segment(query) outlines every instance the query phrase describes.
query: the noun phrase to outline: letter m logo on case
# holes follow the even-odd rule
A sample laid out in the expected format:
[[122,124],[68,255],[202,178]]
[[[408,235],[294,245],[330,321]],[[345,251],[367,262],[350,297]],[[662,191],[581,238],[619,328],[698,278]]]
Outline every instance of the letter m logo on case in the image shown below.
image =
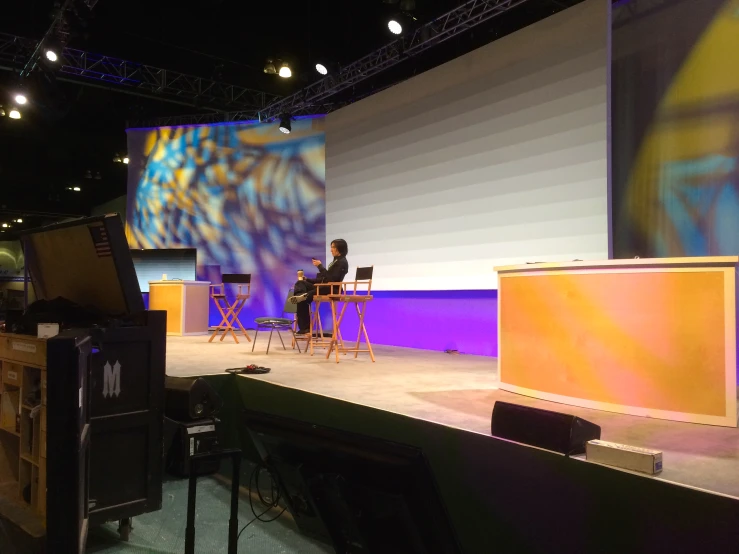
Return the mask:
[[103,396],[106,398],[115,396],[118,397],[121,391],[120,386],[120,374],[121,366],[117,360],[113,366],[111,366],[110,362],[105,362],[104,371]]

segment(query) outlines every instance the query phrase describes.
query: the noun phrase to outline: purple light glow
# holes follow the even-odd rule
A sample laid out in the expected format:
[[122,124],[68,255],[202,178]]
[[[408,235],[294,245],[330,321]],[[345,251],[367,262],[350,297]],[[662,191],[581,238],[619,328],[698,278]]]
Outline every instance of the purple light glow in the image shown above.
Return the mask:
[[[368,302],[365,323],[372,344],[406,347],[437,351],[456,350],[461,353],[490,356],[497,356],[497,290],[479,290],[475,291],[373,291],[374,301]],[[355,310],[349,305],[342,327],[342,334],[345,340],[355,340],[358,329],[358,318]]]

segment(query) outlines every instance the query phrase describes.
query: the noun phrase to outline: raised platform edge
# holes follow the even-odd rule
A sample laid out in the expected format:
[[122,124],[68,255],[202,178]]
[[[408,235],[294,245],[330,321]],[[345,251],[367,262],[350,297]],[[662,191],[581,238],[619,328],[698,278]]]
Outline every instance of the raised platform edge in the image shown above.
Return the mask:
[[665,269],[687,267],[708,267],[712,268],[735,267],[739,264],[739,256],[714,256],[708,257],[658,258],[645,258],[625,259],[570,261],[531,263],[508,266],[497,266],[492,269],[498,273],[532,272],[549,270],[566,269],[580,270],[587,269],[631,269],[663,268]]

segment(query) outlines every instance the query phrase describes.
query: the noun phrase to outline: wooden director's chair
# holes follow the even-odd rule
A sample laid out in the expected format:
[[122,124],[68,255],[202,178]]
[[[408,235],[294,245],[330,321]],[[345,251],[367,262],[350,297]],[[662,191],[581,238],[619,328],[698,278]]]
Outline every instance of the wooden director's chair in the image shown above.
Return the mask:
[[[365,325],[365,318],[367,303],[373,299],[371,288],[373,272],[373,266],[357,268],[354,281],[339,283],[316,284],[316,293],[313,299],[316,301],[315,318],[320,326],[319,307],[321,302],[329,302],[333,321],[333,333],[328,345],[327,360],[334,350],[336,353],[336,362],[340,363],[339,355],[354,351],[356,359],[359,352],[368,352],[372,361],[376,361],[374,355]],[[359,319],[358,333],[356,345],[352,347],[345,346],[341,333],[341,325],[344,319],[348,305],[354,305]],[[363,335],[367,348],[361,348],[361,341]]]
[[[222,317],[222,322],[216,327],[208,342],[212,342],[217,335],[221,333],[220,341],[223,341],[227,333],[231,333],[236,343],[240,342],[234,330],[237,326],[249,342],[252,340],[239,320],[239,315],[246,302],[250,297],[250,288],[251,274],[222,274],[222,283],[210,285],[211,297],[214,301]],[[226,284],[237,285],[237,293],[232,303],[229,303],[226,293]]]

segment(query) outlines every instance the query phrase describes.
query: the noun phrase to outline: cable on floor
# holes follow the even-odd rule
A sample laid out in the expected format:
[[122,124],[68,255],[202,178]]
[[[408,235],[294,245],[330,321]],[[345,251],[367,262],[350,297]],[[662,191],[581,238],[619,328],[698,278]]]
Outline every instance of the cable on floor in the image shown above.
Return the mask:
[[[276,516],[266,519],[261,518],[272,509],[279,507],[279,502],[281,498],[281,493],[272,474],[266,468],[264,462],[260,462],[254,469],[251,474],[248,487],[250,491],[249,500],[250,508],[254,516],[250,521],[246,523],[237,536],[237,542],[246,528],[256,521],[267,523],[277,520],[286,510],[284,507]],[[259,484],[259,477],[264,469],[270,476],[270,500],[265,499]],[[255,489],[258,497],[265,510],[258,514],[255,509],[252,493]]]

